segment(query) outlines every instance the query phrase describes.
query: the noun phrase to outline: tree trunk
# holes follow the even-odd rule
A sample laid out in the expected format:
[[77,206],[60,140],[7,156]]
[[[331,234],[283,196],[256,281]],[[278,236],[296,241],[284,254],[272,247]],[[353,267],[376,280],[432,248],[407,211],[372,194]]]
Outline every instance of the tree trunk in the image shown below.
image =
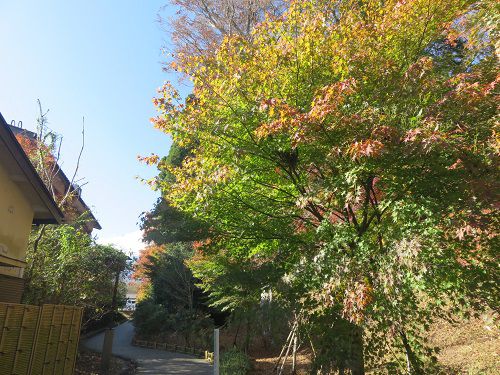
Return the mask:
[[251,328],[250,316],[248,314],[246,317],[246,328],[245,347],[245,353],[248,353],[250,346],[250,342],[251,336],[250,332]]
[[365,373],[364,367],[363,342],[363,331],[361,327],[344,319],[339,319],[335,327],[334,334],[339,334],[339,347],[336,354],[337,359],[336,363],[338,369],[341,373],[346,370],[353,375],[364,375]]
[[233,347],[237,347],[237,342],[238,334],[240,329],[241,323],[241,319],[238,323],[237,327],[233,341]]
[[365,375],[364,365],[363,342],[363,333],[362,328],[354,324],[351,324],[352,328],[351,345],[350,357],[347,363],[352,375]]
[[297,344],[298,338],[296,333],[295,336],[293,338],[293,343],[292,362],[292,374],[296,375],[296,366],[297,348]]
[[423,370],[422,370],[420,361],[412,350],[406,335],[403,330],[402,332],[401,330],[400,334],[406,353],[408,364],[409,362],[409,374],[412,375],[423,375]]

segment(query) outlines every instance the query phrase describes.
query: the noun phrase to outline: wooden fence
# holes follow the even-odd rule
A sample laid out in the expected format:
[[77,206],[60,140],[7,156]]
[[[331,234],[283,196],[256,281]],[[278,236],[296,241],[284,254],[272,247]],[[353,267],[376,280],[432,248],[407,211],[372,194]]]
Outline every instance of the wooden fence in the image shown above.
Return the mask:
[[212,363],[213,361],[213,353],[205,350],[199,349],[192,347],[177,345],[151,341],[141,340],[134,338],[132,344],[135,346],[154,349],[176,352],[193,355],[206,360]]
[[21,375],[73,375],[76,359],[82,315],[82,309],[77,307],[54,305],[35,306],[18,304],[0,303],[0,374]]

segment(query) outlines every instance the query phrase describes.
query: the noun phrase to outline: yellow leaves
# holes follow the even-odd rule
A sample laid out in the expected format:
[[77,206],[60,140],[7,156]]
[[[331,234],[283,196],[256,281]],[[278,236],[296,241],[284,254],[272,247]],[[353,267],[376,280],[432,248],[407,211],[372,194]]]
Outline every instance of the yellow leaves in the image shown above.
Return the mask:
[[183,200],[191,196],[195,201],[200,202],[204,201],[208,196],[214,192],[218,185],[226,183],[231,178],[234,173],[230,166],[218,163],[218,161],[208,156],[198,154],[194,156],[186,157],[180,167],[169,166],[167,169],[175,178],[175,182],[169,186],[166,193],[169,200],[173,203],[177,205],[181,204]]
[[492,131],[492,135],[490,138],[490,146],[496,155],[500,155],[500,121],[497,120],[493,127]]

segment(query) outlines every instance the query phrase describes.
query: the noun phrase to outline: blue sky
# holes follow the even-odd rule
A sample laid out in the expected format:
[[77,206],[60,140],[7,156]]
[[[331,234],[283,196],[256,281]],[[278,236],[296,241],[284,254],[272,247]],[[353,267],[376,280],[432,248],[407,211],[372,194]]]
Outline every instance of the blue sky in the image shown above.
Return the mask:
[[[62,153],[62,168],[71,176],[81,144],[81,117],[85,116],[85,147],[78,175],[87,183],[83,188],[83,197],[101,223],[103,230],[95,232],[103,242],[114,242],[125,248],[136,248],[139,235],[137,223],[140,213],[151,208],[158,194],[137,180],[136,176],[148,178],[155,174],[154,168],[143,166],[136,159],[136,155],[146,155],[152,152],[164,155],[168,152],[170,141],[168,136],[152,128],[149,119],[156,113],[150,101],[165,80],[176,80],[161,70],[162,46],[168,45],[168,37],[156,21],[158,12],[167,1],[113,0],[60,1],[52,0],[40,1],[17,0],[13,1],[0,1],[0,111],[8,122],[21,120],[25,128],[34,129],[38,111],[36,100],[40,99],[44,108],[48,109],[49,127],[63,136]],[[162,17],[174,13],[168,8],[162,10]]]

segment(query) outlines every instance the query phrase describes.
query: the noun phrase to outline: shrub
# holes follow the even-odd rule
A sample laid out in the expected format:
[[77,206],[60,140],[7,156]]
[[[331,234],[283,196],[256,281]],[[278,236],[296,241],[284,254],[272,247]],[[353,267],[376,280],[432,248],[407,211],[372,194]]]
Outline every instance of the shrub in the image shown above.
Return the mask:
[[236,348],[233,348],[221,354],[220,363],[220,371],[221,375],[246,375],[250,368],[250,361],[247,355]]
[[133,318],[134,325],[140,335],[151,335],[167,329],[171,328],[170,319],[169,314],[163,306],[155,304],[149,301],[145,301],[138,304],[134,313]]

